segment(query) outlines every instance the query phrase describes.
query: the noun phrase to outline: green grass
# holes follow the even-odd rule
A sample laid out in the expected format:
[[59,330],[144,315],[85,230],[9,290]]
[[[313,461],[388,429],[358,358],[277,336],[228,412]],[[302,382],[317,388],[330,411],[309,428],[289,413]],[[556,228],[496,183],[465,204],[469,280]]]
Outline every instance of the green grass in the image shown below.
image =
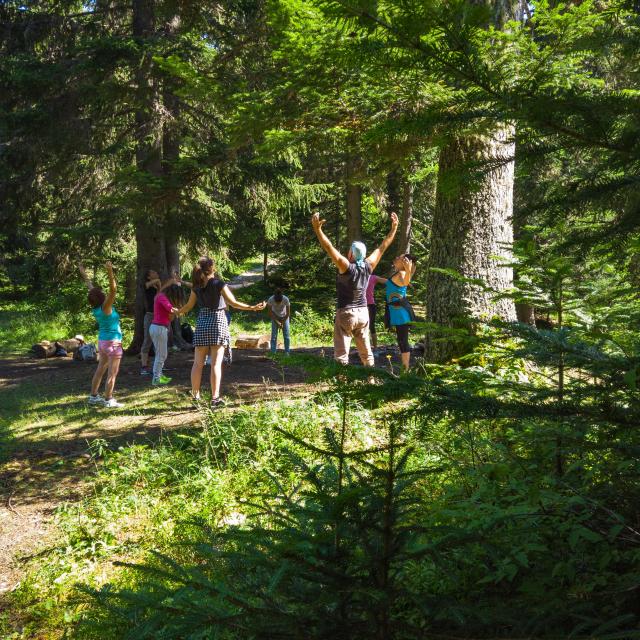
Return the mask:
[[[276,401],[217,413],[200,425],[163,434],[158,441],[129,444],[116,448],[102,437],[89,440],[87,446],[96,473],[88,480],[91,490],[86,498],[77,503],[63,504],[57,509],[55,537],[48,551],[30,561],[26,578],[9,599],[15,614],[0,621],[0,630],[9,638],[28,638],[89,637],[78,624],[87,613],[86,606],[77,602],[76,583],[99,587],[107,581],[134,586],[133,577],[128,571],[114,568],[112,560],[140,560],[152,549],[164,551],[184,560],[190,553],[179,544],[191,537],[195,519],[217,528],[225,523],[242,521],[252,509],[243,500],[268,490],[273,476],[290,489],[298,482],[298,473],[288,453],[298,448],[276,429],[282,426],[299,438],[320,444],[322,427],[340,424],[340,404],[330,397],[315,404],[305,399]],[[369,443],[372,434],[368,411],[357,411],[352,415],[353,437],[361,443]],[[61,417],[79,420],[62,402],[54,405],[49,423],[52,428]],[[101,639],[114,637],[104,628]]]

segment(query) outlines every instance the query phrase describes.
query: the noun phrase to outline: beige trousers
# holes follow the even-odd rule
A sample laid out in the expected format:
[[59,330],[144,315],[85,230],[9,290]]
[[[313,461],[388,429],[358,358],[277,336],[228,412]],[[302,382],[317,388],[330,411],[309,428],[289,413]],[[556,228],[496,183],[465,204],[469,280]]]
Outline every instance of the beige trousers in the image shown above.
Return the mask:
[[334,326],[334,359],[342,364],[348,364],[350,346],[352,338],[354,339],[362,364],[366,366],[374,366],[374,360],[370,344],[368,310],[366,306],[357,308],[337,309]]

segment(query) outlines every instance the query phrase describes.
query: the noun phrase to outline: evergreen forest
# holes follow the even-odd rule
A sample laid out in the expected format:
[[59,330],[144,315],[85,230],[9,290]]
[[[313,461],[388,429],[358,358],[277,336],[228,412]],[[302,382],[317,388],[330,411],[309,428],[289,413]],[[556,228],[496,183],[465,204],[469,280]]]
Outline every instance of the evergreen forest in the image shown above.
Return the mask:
[[640,375],[640,1],[630,0],[3,0],[0,4],[0,637],[13,640],[501,640],[640,638]]

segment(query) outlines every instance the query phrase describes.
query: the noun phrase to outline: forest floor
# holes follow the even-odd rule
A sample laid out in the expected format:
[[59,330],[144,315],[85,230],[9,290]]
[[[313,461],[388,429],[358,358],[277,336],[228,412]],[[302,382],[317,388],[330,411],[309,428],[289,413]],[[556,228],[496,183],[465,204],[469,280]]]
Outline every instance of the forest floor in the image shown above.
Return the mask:
[[[15,589],[20,581],[25,563],[46,548],[55,513],[61,506],[79,501],[90,488],[95,469],[92,447],[98,446],[114,450],[131,443],[156,443],[168,431],[199,426],[204,415],[190,401],[188,393],[193,352],[170,352],[164,372],[174,380],[168,387],[151,387],[149,377],[140,376],[138,357],[124,357],[117,382],[115,396],[126,405],[118,410],[89,407],[86,400],[95,364],[77,362],[68,357],[39,360],[23,357],[0,358],[0,444],[0,594]],[[318,389],[306,382],[305,372],[298,367],[282,366],[270,358],[265,351],[233,349],[233,364],[224,366],[222,392],[232,408],[287,397],[309,395]],[[296,348],[295,353],[332,356],[332,347]],[[208,389],[208,366],[203,374],[203,390]],[[357,353],[352,348],[351,362],[358,362]]]
[[[173,385],[162,388],[150,387],[150,378],[140,376],[138,358],[125,357],[116,385],[116,397],[126,405],[123,409],[111,411],[86,405],[88,385],[95,365],[62,358],[39,360],[16,358],[0,360],[0,402],[2,406],[0,469],[0,593],[15,588],[21,577],[21,564],[45,545],[52,516],[60,504],[80,500],[92,473],[91,442],[100,439],[110,450],[137,441],[158,441],[164,431],[200,424],[201,413],[193,407],[187,395],[192,358],[192,353],[174,352],[168,358],[166,374],[173,377]],[[308,392],[304,374],[299,368],[279,366],[261,351],[234,351],[234,364],[225,367],[222,390],[231,405],[251,404],[282,394],[292,396]]]

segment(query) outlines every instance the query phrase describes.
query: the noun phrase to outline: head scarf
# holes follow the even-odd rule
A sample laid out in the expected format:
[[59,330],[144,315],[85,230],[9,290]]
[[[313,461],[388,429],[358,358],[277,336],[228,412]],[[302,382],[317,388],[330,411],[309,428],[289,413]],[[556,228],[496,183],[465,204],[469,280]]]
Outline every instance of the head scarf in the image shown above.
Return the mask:
[[351,252],[355,261],[356,265],[360,265],[363,263],[366,256],[366,247],[363,242],[358,241],[354,241],[351,246]]

